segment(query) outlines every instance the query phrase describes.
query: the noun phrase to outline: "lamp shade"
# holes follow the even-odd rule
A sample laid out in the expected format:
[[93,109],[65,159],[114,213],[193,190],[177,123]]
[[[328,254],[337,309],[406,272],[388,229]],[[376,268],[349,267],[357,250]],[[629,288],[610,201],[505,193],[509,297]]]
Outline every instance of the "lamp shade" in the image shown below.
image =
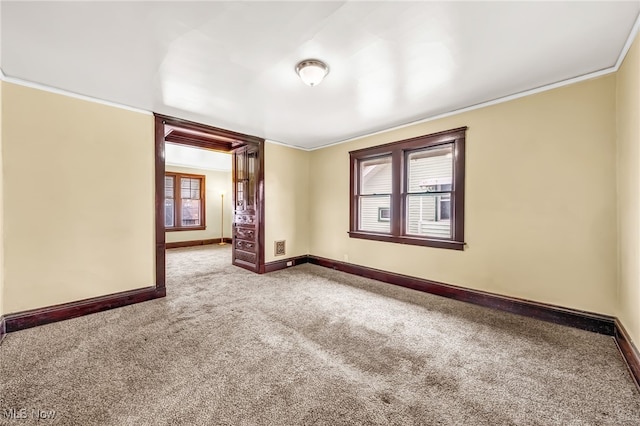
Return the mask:
[[315,86],[321,83],[324,78],[328,73],[329,69],[327,65],[321,61],[313,59],[309,59],[300,62],[296,67],[296,71],[304,83],[310,86]]

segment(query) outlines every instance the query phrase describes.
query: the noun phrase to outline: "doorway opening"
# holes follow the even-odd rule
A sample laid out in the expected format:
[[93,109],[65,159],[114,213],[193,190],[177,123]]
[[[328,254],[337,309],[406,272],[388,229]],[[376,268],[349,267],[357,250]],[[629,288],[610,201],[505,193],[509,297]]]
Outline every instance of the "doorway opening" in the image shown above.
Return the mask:
[[209,150],[201,148],[165,142],[165,207],[164,217],[166,249],[200,245],[219,244],[224,245],[231,242],[232,231],[231,222],[233,216],[232,191],[232,154]]
[[[168,170],[166,165],[167,151],[175,147],[187,147],[198,148],[213,152],[231,154],[231,211],[229,220],[231,225],[230,235],[220,235],[221,242],[225,242],[225,238],[231,238],[233,264],[258,273],[264,273],[264,139],[155,113],[155,228],[156,250],[156,288],[164,288],[166,284],[166,255],[167,243],[166,232],[170,228],[193,231],[207,229],[206,214],[206,199],[202,196],[207,181],[199,176],[180,171],[171,166]],[[223,199],[221,192],[225,190],[221,186],[217,191]],[[174,194],[169,196],[167,190]]]

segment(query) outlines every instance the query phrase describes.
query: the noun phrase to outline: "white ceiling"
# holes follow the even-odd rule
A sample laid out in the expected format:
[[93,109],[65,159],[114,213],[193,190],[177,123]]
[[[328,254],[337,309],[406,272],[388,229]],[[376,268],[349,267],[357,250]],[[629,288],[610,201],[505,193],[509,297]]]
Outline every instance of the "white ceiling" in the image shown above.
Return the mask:
[[[1,2],[1,67],[6,76],[159,113],[175,116],[304,148],[314,148],[613,67],[621,54],[640,10],[640,1],[614,2],[252,2]],[[317,58],[327,62],[331,71],[323,83],[316,87],[304,86],[293,69],[301,59]]]

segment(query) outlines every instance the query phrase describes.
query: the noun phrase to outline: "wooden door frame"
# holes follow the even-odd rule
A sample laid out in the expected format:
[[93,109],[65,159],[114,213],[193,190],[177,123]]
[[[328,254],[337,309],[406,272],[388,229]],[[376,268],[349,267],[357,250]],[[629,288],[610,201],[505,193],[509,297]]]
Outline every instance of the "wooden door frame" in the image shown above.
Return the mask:
[[[264,146],[265,140],[261,138],[214,127],[182,119],[154,113],[155,127],[154,145],[155,150],[155,257],[156,289],[166,289],[166,245],[164,221],[164,178],[166,169],[165,164],[165,142],[207,149],[232,154],[234,150],[248,144],[255,144],[259,146],[260,164],[260,172],[258,176],[258,205],[260,210],[257,214],[259,220],[258,233],[258,251],[259,267],[257,272],[264,273]],[[174,128],[168,135],[164,126],[170,126]],[[234,187],[237,182],[233,182]]]

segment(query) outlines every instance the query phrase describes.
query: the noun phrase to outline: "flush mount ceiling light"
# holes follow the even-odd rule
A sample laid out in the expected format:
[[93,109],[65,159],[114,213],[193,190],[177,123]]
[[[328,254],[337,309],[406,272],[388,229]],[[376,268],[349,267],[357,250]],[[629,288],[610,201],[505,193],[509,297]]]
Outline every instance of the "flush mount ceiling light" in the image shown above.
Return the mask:
[[328,74],[329,70],[328,66],[322,61],[314,59],[308,59],[302,61],[296,65],[296,72],[304,83],[310,86],[315,86],[321,83],[325,76]]

